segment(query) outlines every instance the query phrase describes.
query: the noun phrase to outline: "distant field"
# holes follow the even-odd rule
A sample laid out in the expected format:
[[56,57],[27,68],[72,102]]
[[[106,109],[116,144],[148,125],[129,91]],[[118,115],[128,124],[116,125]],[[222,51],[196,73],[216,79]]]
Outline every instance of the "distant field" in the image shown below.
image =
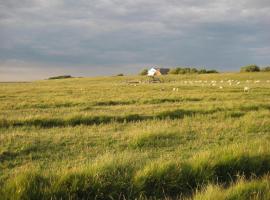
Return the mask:
[[163,83],[148,83],[147,77],[137,76],[86,78],[73,78],[62,80],[50,80],[27,83],[0,83],[0,199],[184,199],[270,199],[270,73],[232,73],[189,75],[171,75],[159,77]]

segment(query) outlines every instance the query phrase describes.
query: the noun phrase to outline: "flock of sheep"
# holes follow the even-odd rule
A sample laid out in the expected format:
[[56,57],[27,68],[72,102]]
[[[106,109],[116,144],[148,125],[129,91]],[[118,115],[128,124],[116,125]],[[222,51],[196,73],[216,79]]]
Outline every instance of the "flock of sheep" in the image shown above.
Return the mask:
[[[243,92],[247,93],[250,92],[251,88],[250,85],[253,84],[266,83],[270,83],[270,80],[263,81],[259,80],[244,80],[246,81],[234,80],[231,79],[227,80],[218,80],[220,81],[212,80],[183,80],[179,82],[183,85],[198,86],[203,86],[201,87],[207,86],[216,87],[220,89],[224,89],[224,87],[228,87],[238,86],[238,87],[242,86],[243,90]],[[133,85],[134,86],[139,86],[137,85],[143,83],[147,83],[148,82],[138,81],[130,81],[126,83]],[[180,88],[175,87],[171,90],[178,93],[179,89]],[[168,81],[171,82],[177,82],[175,81]],[[165,90],[163,87],[161,90]]]
[[[242,82],[238,80],[225,80],[227,81],[222,80],[218,81],[214,80],[209,81],[207,80],[194,80],[196,81],[188,80],[190,81],[184,80],[186,81],[181,81],[182,84],[187,85],[192,85],[209,86],[216,87],[216,85],[219,89],[223,89],[225,85],[232,86],[237,86],[244,85],[243,87],[243,91],[245,92],[249,92],[251,88],[248,86],[246,86],[253,83],[256,84],[261,83],[261,80],[250,80],[242,81]],[[176,88],[173,88],[173,91],[177,91],[180,89]],[[266,83],[270,83],[270,80],[266,80]]]

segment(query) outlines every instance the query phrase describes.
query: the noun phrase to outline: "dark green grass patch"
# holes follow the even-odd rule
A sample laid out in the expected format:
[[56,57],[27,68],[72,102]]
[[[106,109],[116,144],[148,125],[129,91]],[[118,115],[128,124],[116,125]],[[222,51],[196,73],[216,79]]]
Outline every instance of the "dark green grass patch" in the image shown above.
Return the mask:
[[246,155],[244,153],[237,156],[224,155],[215,155],[215,157],[211,157],[200,160],[201,161],[194,160],[190,162],[184,162],[170,161],[169,163],[160,161],[154,164],[147,165],[147,166],[136,174],[134,181],[135,186],[140,190],[143,195],[150,197],[164,198],[167,196],[173,197],[190,195],[196,191],[209,183],[229,184],[237,180],[240,175],[249,178],[256,176],[257,177],[263,176],[265,174],[269,173],[270,169],[270,154],[254,155]]
[[181,119],[185,117],[191,117],[197,114],[212,114],[221,110],[220,108],[216,108],[212,110],[189,110],[179,109],[171,111],[167,111],[159,113],[155,115],[149,116],[146,115],[132,114],[124,116],[77,116],[69,118],[37,118],[21,120],[12,120],[0,119],[0,127],[5,128],[9,127],[32,126],[47,128],[54,127],[72,126],[83,125],[92,125],[105,124],[115,122],[122,123],[133,122],[158,119],[160,120],[165,119]]
[[36,172],[25,172],[16,176],[16,178],[8,180],[4,185],[4,187],[0,189],[0,193],[1,199],[6,200],[17,200],[38,199],[45,199],[49,198],[50,186],[49,179],[46,178],[40,174]]
[[135,100],[127,101],[114,101],[110,100],[112,101],[102,101],[94,103],[94,106],[109,106],[122,105],[126,105],[135,104],[136,102]]
[[180,137],[174,132],[160,132],[156,133],[147,133],[139,136],[133,140],[132,139],[131,145],[132,147],[137,148],[145,148],[162,147],[166,147],[173,146],[179,143],[180,141]]
[[152,99],[143,101],[143,104],[155,104],[170,103],[186,102],[195,102],[203,100],[200,98],[160,98],[160,99],[158,98],[156,99]]

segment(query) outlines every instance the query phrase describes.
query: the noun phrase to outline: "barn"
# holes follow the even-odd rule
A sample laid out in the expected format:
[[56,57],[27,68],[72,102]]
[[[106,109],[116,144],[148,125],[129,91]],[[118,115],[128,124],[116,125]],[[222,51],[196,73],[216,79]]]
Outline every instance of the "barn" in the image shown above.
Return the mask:
[[148,74],[146,75],[151,76],[155,76],[164,75],[168,74],[169,70],[168,68],[160,68],[152,67],[152,68],[148,70]]

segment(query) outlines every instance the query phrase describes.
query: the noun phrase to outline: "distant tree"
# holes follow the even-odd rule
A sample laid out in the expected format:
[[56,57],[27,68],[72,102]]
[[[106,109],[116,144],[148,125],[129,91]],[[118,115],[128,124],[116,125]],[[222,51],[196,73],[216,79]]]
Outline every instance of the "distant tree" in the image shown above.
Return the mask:
[[144,69],[138,74],[143,76],[148,74],[148,70],[146,69]]
[[262,68],[261,71],[266,72],[270,72],[270,66],[269,66]]
[[201,69],[197,72],[200,74],[204,74],[207,73],[207,70],[205,69]]
[[115,76],[124,76],[124,74],[122,73],[120,73]]
[[259,72],[260,70],[260,69],[257,65],[253,64],[251,65],[249,65],[241,67],[240,72]]
[[72,78],[72,76],[70,75],[62,75],[60,76],[51,77],[47,78],[50,80],[57,79],[63,79]]
[[218,73],[218,71],[216,70],[206,70],[206,73]]
[[176,68],[171,68],[169,72],[169,74],[192,74],[196,73],[200,74],[213,73],[218,73],[218,71],[214,70],[198,69],[194,67],[178,67]]
[[199,71],[195,68],[191,68],[190,72],[193,73],[197,73]]
[[171,68],[168,73],[171,74],[178,74],[178,72],[177,68]]

